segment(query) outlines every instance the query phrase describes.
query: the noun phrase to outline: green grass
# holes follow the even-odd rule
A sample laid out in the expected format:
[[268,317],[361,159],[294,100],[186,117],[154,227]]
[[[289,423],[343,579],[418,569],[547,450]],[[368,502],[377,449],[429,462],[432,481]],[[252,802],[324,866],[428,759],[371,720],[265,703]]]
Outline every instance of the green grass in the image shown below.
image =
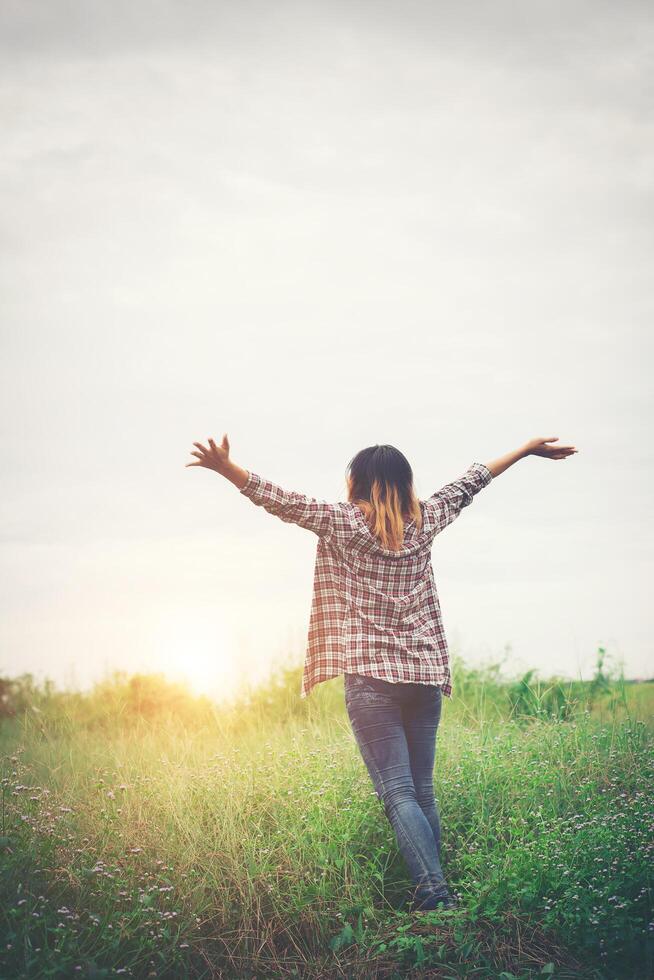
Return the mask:
[[285,670],[263,691],[253,692],[231,707],[219,708],[155,677],[114,676],[85,696],[36,687],[29,678],[0,682],[3,807],[0,846],[0,977],[444,977],[536,977],[643,978],[653,975],[651,880],[654,820],[651,722],[654,686],[606,678],[585,684],[534,678],[503,682],[497,669],[470,670],[455,660],[455,699],[445,700],[438,741],[435,783],[443,827],[443,858],[449,884],[461,896],[461,909],[416,917],[402,910],[409,880],[389,825],[358,752],[343,705],[342,678],[318,687],[309,699],[299,699],[299,667]]

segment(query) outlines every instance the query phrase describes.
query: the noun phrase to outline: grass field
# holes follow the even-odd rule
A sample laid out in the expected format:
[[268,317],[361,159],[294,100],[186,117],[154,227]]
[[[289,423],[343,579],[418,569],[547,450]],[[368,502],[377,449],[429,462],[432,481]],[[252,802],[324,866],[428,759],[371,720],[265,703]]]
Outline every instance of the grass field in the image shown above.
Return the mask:
[[653,976],[652,867],[654,816],[652,737],[654,683],[630,683],[603,676],[601,658],[594,682],[539,681],[532,673],[517,681],[503,681],[496,667],[473,670],[454,660],[454,699],[444,699],[434,779],[443,827],[443,864],[450,887],[460,895],[460,909],[415,917],[403,911],[409,880],[390,827],[360,758],[343,704],[342,677],[316,688],[310,699],[299,699],[300,667],[281,670],[268,687],[221,708],[157,677],[114,675],[87,694],[61,692],[24,678],[0,681],[2,779],[0,977],[307,977],[644,978]]

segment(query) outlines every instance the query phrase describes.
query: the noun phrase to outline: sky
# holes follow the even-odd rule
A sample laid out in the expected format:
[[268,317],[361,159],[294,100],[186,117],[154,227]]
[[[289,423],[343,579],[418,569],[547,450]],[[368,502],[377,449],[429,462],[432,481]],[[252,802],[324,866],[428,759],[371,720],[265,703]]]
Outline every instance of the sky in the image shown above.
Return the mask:
[[187,466],[194,443],[228,434],[234,462],[286,487],[328,500],[345,500],[346,463],[363,446],[391,442],[409,458],[421,499],[462,474],[472,461],[489,462],[535,437],[557,437],[580,451],[563,462],[527,457],[493,480],[434,542],[433,563],[450,650],[472,665],[501,661],[511,676],[532,667],[544,676],[591,677],[600,645],[628,677],[652,677],[652,525],[651,354],[654,150],[653,87],[654,21],[646,3],[332,0],[111,2],[4,0],[0,8],[0,241],[1,407],[0,675],[50,677],[60,686],[86,688],[112,670],[161,671],[219,699],[304,655],[317,536],[269,515],[216,473]]

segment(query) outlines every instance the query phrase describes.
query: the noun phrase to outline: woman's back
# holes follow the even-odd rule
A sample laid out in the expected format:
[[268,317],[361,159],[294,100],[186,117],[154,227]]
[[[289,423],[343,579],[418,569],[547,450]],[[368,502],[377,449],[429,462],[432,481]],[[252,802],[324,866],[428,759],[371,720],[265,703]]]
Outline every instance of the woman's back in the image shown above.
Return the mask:
[[318,535],[308,638],[300,697],[306,697],[315,685],[345,672],[362,674],[388,681],[442,685],[444,695],[451,696],[449,657],[431,559],[431,547],[435,535],[445,528],[492,478],[486,465],[474,462],[458,480],[451,482],[420,503],[420,528],[414,519],[405,525],[403,542],[398,550],[385,547],[371,530],[360,507],[350,500],[333,504],[280,488],[252,471],[240,492],[284,521],[298,524]]

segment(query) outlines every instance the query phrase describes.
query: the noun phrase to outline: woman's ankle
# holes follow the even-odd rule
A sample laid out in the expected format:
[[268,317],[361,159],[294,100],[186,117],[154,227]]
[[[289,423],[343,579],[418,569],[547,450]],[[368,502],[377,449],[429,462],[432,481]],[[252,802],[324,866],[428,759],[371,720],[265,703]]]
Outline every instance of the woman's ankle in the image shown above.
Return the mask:
[[435,888],[428,888],[424,886],[418,886],[413,889],[411,895],[412,901],[419,902],[428,901],[433,899],[448,898],[452,897],[447,885],[445,883]]

